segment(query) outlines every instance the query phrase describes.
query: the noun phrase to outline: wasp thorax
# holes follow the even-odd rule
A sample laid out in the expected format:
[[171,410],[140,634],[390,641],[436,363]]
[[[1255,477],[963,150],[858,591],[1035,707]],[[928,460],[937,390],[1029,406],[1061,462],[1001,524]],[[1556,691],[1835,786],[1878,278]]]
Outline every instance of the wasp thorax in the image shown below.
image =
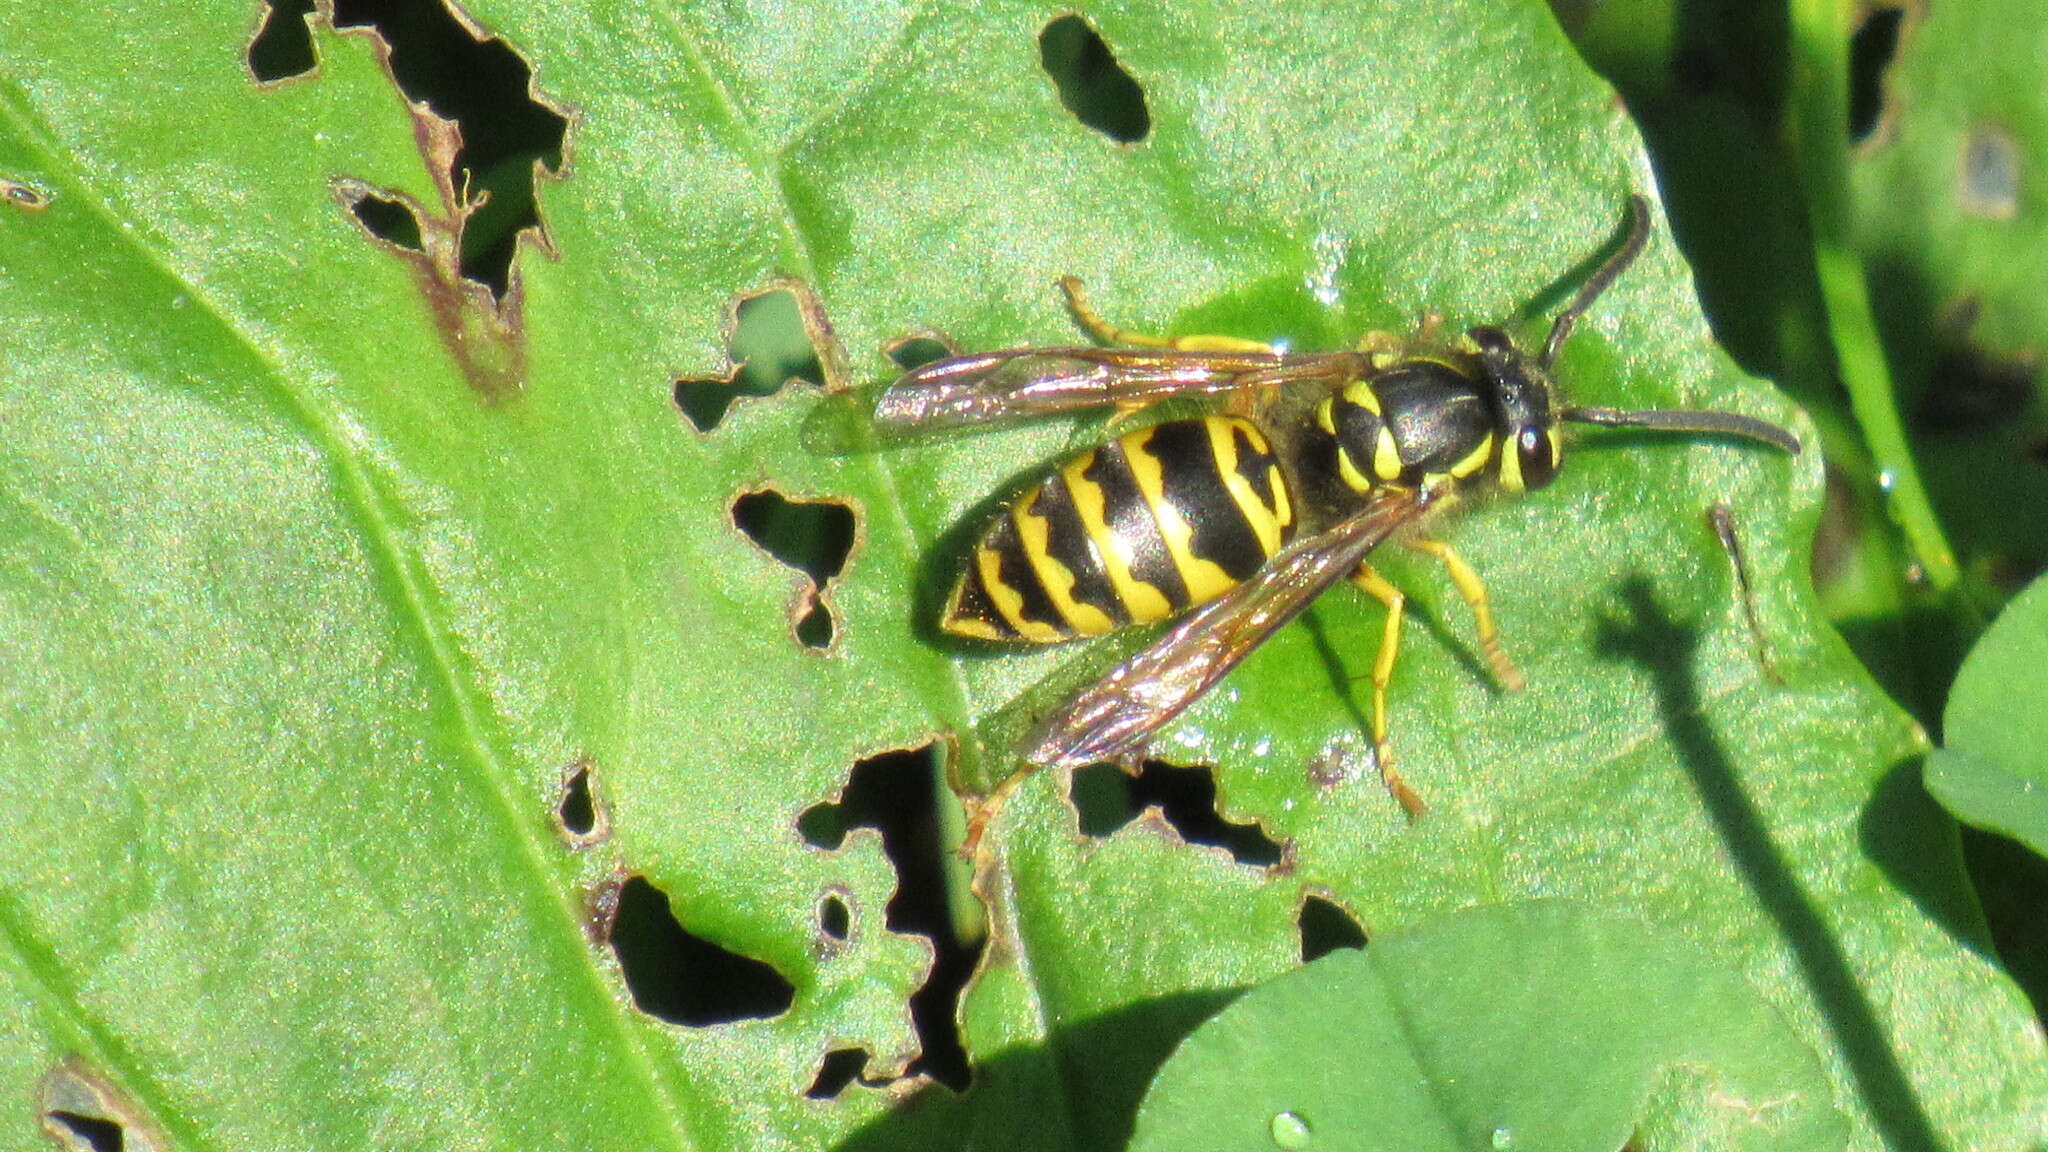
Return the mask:
[[1316,411],[1317,424],[1326,433],[1337,479],[1352,492],[1363,493],[1390,486],[1414,488],[1434,476],[1461,482],[1479,475],[1494,452],[1496,421],[1469,371],[1443,360],[1416,357],[1400,361],[1365,379],[1353,381],[1321,401]]
[[1486,325],[1469,330],[1468,337],[1477,349],[1480,372],[1479,385],[1492,412],[1502,448],[1496,470],[1503,489],[1518,491],[1541,488],[1553,481],[1561,461],[1561,439],[1551,401],[1552,389],[1546,372],[1538,362],[1519,348],[1504,330]]

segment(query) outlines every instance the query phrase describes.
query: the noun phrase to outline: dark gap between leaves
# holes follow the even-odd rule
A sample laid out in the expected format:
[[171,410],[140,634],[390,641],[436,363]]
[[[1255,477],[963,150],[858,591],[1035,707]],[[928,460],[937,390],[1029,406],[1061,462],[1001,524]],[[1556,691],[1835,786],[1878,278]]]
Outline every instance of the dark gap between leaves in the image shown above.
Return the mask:
[[633,875],[621,888],[609,938],[637,1008],[669,1023],[702,1028],[750,1018],[774,1017],[786,1011],[792,1002],[795,988],[769,964],[728,950],[690,933],[674,917],[668,896],[643,877]]
[[1039,34],[1041,66],[1054,82],[1061,104],[1083,124],[1122,144],[1140,141],[1149,133],[1150,123],[1143,90],[1133,77],[1120,66],[1108,45],[1081,16],[1070,14],[1053,19]]
[[1895,57],[1905,12],[1899,7],[1875,7],[1868,12],[1851,38],[1849,73],[1849,134],[1852,141],[1861,142],[1870,138],[1882,121],[1885,101],[1884,75]]
[[865,1048],[855,1047],[832,1050],[824,1056],[814,1082],[806,1092],[806,1096],[812,1099],[834,1099],[857,1079],[861,1079],[871,1056]]
[[311,72],[318,64],[311,33],[305,18],[314,11],[314,0],[272,0],[259,29],[249,47],[247,61],[251,72],[259,82],[270,83]]
[[838,849],[852,828],[875,828],[898,878],[897,890],[885,909],[885,925],[894,932],[922,934],[932,941],[935,955],[930,975],[910,999],[911,1014],[922,1050],[906,1071],[911,1075],[924,1074],[958,1092],[967,1089],[971,1073],[955,1018],[959,998],[979,958],[984,942],[960,943],[947,902],[946,859],[937,804],[945,793],[939,744],[912,750],[891,751],[855,764],[840,802],[815,805],[800,816],[797,827],[811,845],[825,849]]
[[1980,432],[2007,426],[2022,415],[2034,400],[2039,366],[2023,360],[1994,357],[1965,342],[1945,351],[1934,368],[1929,385],[1913,412],[1915,421],[1924,431],[1940,433]]
[[898,368],[909,371],[951,356],[953,352],[946,344],[933,337],[915,336],[896,341],[887,348],[887,355]]
[[742,300],[735,310],[734,332],[727,352],[736,369],[730,376],[682,378],[675,382],[675,403],[698,432],[711,432],[721,423],[736,399],[771,395],[792,379],[822,386],[825,373],[802,319],[801,309],[794,292],[777,288]]
[[[440,0],[335,0],[332,19],[336,28],[373,28],[390,48],[390,69],[403,96],[458,124],[463,144],[454,161],[453,183],[475,208],[462,227],[459,269],[462,277],[484,284],[499,298],[507,291],[518,233],[537,224],[535,162],[551,173],[560,172],[567,119],[533,97],[530,91],[531,69],[515,50],[496,36],[478,40]],[[309,70],[317,63],[311,40],[303,31],[310,0],[271,0],[272,7],[249,49],[249,67],[258,80],[271,81]]]
[[821,595],[826,584],[839,573],[852,546],[856,521],[851,508],[835,502],[790,500],[772,488],[739,496],[732,505],[733,522],[741,531],[780,562],[804,573],[810,579],[806,612],[794,628],[799,641],[812,649],[828,646],[835,628]]
[[1303,963],[1311,962],[1338,949],[1364,949],[1367,944],[1367,934],[1349,912],[1334,902],[1314,895],[1304,897],[1297,916]]
[[569,776],[558,810],[558,816],[565,830],[577,837],[587,836],[595,827],[595,810],[590,787],[588,767],[579,767]]
[[351,210],[364,227],[373,234],[398,247],[416,252],[423,251],[421,226],[411,207],[403,202],[365,193],[351,203]]
[[121,1152],[125,1145],[125,1133],[122,1125],[110,1119],[63,1110],[51,1110],[44,1113],[45,1118],[61,1126],[76,1148],[88,1149],[92,1152]]
[[850,913],[844,901],[836,896],[828,896],[821,902],[819,914],[820,932],[835,940],[846,940],[850,930]]
[[1236,824],[1225,821],[1216,808],[1216,791],[1213,770],[1206,767],[1182,767],[1147,761],[1134,778],[1112,765],[1093,765],[1073,772],[1072,798],[1079,815],[1080,831],[1092,837],[1108,837],[1151,807],[1158,806],[1167,822],[1188,842],[1224,848],[1237,863],[1258,867],[1275,866],[1283,857],[1283,848],[1256,823]]

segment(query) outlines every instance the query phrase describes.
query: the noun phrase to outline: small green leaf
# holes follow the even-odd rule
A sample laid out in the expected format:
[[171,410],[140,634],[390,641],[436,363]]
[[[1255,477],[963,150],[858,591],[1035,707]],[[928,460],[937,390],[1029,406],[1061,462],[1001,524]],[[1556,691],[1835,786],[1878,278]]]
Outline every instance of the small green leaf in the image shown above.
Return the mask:
[[1140,1110],[1131,1152],[1276,1147],[1431,1152],[1695,1148],[1833,1152],[1846,1146],[1848,1131],[1815,1053],[1751,987],[1699,949],[1658,937],[1639,925],[1563,901],[1487,907],[1428,920],[1376,940],[1365,952],[1342,952],[1252,990],[1195,1032],[1165,1064]]
[[1931,793],[1961,821],[2017,839],[2048,856],[2048,674],[2048,578],[2038,580],[2010,603],[1965,659],[1944,712],[1944,745],[1930,756],[1925,777]]

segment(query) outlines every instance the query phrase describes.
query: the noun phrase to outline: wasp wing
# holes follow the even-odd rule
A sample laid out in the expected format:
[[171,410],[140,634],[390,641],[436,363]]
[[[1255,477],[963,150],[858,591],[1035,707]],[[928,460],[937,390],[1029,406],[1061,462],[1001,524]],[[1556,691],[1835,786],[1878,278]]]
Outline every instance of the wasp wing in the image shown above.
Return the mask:
[[1388,489],[1376,494],[1363,508],[1327,530],[1284,547],[1253,577],[1186,617],[1144,649],[1123,662],[1042,721],[1019,746],[1028,764],[1073,768],[1112,759],[1141,746],[1144,740],[1198,699],[1270,635],[1305,610],[1321,593],[1356,568],[1375,547],[1428,510],[1438,497],[1435,489]]
[[1176,349],[1023,348],[943,359],[908,372],[887,388],[874,409],[877,426],[894,431],[933,431],[992,424],[1113,405],[1137,409],[1170,396],[1221,393],[1249,387],[1267,387],[1313,379],[1339,381],[1365,372],[1365,359],[1357,353],[1298,354],[1214,352]]

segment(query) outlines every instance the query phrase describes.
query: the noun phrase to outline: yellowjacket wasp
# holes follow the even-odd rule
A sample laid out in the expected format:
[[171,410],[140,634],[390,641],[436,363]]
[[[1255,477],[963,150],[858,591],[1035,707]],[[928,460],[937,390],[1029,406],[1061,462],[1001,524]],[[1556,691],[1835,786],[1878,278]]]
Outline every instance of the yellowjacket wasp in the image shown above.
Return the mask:
[[1392,537],[1439,560],[1473,612],[1481,647],[1502,686],[1518,690],[1523,679],[1500,645],[1484,587],[1475,571],[1447,545],[1421,535],[1422,522],[1469,491],[1517,493],[1550,484],[1562,460],[1564,422],[1745,438],[1797,454],[1799,441],[1775,424],[1722,411],[1590,409],[1558,404],[1550,372],[1576,322],[1642,251],[1651,227],[1647,203],[1632,195],[1625,239],[1556,316],[1540,354],[1529,356],[1500,326],[1476,326],[1455,342],[1441,340],[1431,319],[1410,342],[1373,332],[1352,352],[1298,353],[1231,337],[1156,338],[1114,329],[1088,306],[1075,279],[1061,281],[1077,320],[1110,348],[1024,348],[947,358],[910,371],[883,392],[874,417],[885,430],[942,430],[1108,406],[1128,416],[1169,397],[1204,395],[1220,400],[1220,412],[1139,426],[1057,465],[988,526],[954,588],[941,625],[947,632],[989,640],[1043,645],[1183,615],[1176,625],[1039,722],[1018,749],[1025,770],[1123,760],[1343,576],[1385,604],[1388,614],[1373,671],[1372,739],[1382,778],[1412,815],[1424,806],[1394,770],[1387,734],[1387,690],[1398,648],[1404,596],[1368,563],[1369,553]]

